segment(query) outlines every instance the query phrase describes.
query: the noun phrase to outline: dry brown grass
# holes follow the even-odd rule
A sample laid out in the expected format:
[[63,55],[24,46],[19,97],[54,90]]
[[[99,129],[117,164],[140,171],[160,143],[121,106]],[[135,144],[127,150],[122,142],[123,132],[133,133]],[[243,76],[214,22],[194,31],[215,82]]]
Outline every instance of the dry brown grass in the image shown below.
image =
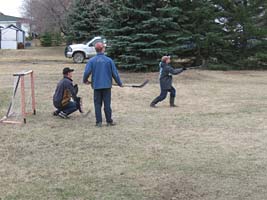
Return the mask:
[[[0,51],[0,114],[4,114],[13,85],[12,73],[25,69],[34,69],[36,76],[37,115],[28,117],[28,124],[21,126],[6,125],[0,124],[0,199],[6,200],[67,199],[75,200],[94,199],[117,199],[186,200],[233,200],[261,200],[267,198],[267,135],[266,115],[267,107],[266,79],[267,73],[263,71],[221,72],[191,70],[174,77],[174,84],[177,90],[177,108],[169,108],[167,99],[155,109],[149,107],[150,101],[160,93],[156,73],[139,74],[122,73],[121,78],[126,83],[138,83],[149,77],[150,83],[142,89],[112,87],[112,104],[114,119],[119,125],[110,128],[106,127],[98,128],[94,127],[94,112],[85,119],[76,112],[68,121],[50,116],[53,109],[51,99],[57,82],[61,77],[62,67],[71,66],[75,68],[74,81],[80,84],[84,65],[76,65],[63,57],[63,48],[44,48],[15,51]],[[85,85],[80,85],[80,95],[84,97],[85,109],[93,110],[92,89]]]

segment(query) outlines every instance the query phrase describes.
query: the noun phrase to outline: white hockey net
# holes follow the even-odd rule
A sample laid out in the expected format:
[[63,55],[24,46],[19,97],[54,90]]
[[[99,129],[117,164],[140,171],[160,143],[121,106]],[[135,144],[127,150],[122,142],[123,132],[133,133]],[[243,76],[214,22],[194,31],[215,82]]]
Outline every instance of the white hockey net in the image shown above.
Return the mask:
[[12,96],[6,113],[4,117],[0,119],[0,122],[5,123],[26,123],[26,116],[29,114],[36,114],[35,102],[34,89],[34,81],[33,72],[34,71],[30,70],[28,71],[24,71],[17,73],[13,74],[14,79]]

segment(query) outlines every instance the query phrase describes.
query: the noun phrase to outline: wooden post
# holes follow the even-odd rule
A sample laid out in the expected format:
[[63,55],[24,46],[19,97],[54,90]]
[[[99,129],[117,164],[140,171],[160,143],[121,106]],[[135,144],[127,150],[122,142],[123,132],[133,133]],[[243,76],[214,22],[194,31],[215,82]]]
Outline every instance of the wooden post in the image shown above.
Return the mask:
[[24,77],[22,74],[21,79],[21,112],[24,123],[26,123],[26,116],[25,101],[25,88]]
[[36,109],[35,102],[36,104],[35,99],[34,84],[34,79],[33,70],[31,73],[31,88],[32,102],[32,106],[33,114],[36,115]]

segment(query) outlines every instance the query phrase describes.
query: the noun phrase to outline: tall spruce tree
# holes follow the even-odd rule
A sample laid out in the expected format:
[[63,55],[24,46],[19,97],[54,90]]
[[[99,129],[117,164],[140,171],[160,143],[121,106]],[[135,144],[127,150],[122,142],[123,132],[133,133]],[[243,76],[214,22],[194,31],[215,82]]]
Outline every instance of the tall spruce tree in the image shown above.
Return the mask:
[[67,36],[69,41],[78,41],[76,42],[86,41],[100,34],[99,27],[99,23],[101,18],[101,14],[105,9],[108,4],[107,0],[74,0],[68,15],[67,19],[68,23]]
[[162,0],[156,1],[150,0],[146,1],[138,0],[117,0],[112,2],[112,13],[105,19],[105,23],[104,33],[108,38],[112,40],[112,45],[110,50],[110,54],[115,57],[120,67],[128,69],[146,69],[157,68],[157,63],[160,57],[165,54],[170,54],[176,56],[183,57],[194,56],[200,59],[206,59],[215,52],[216,47],[221,43],[221,33],[219,25],[215,22],[216,16],[216,8],[212,2],[208,0]]
[[258,0],[235,0],[231,1],[225,0],[213,0],[220,12],[220,16],[218,18],[220,21],[222,26],[223,38],[225,43],[224,48],[220,57],[223,61],[228,63],[237,65],[241,68],[246,68],[248,64],[249,60],[259,52],[266,51],[266,40],[267,30],[263,20],[266,15],[266,1]]
[[221,33],[219,24],[215,20],[217,16],[216,8],[213,3],[209,0],[179,0],[177,1],[170,1],[170,8],[178,5],[180,10],[178,21],[182,31],[182,35],[176,39],[178,44],[185,45],[185,48],[180,48],[177,54],[185,57],[195,56],[197,60],[195,64],[200,64],[203,60],[203,64],[207,64],[208,57],[215,56],[219,46],[222,44]]
[[104,21],[103,33],[111,42],[111,47],[109,50],[110,55],[114,57],[119,67],[121,68],[133,70],[149,70],[153,68],[157,68],[159,59],[163,55],[176,53],[178,44],[177,46],[176,40],[181,36],[179,22],[183,17],[179,18],[179,13],[182,11],[177,7],[169,7],[168,1],[158,0],[160,1],[149,0],[145,1],[141,0],[116,0],[111,3],[112,6],[112,10],[110,14]]

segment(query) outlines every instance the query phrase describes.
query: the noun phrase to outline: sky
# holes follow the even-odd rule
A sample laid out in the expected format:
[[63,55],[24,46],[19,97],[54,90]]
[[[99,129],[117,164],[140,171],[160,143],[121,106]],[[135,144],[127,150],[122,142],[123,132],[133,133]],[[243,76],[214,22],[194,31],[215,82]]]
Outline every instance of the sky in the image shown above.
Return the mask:
[[0,12],[4,13],[2,14],[18,17],[22,17],[20,12],[20,8],[22,4],[23,0],[0,0]]

